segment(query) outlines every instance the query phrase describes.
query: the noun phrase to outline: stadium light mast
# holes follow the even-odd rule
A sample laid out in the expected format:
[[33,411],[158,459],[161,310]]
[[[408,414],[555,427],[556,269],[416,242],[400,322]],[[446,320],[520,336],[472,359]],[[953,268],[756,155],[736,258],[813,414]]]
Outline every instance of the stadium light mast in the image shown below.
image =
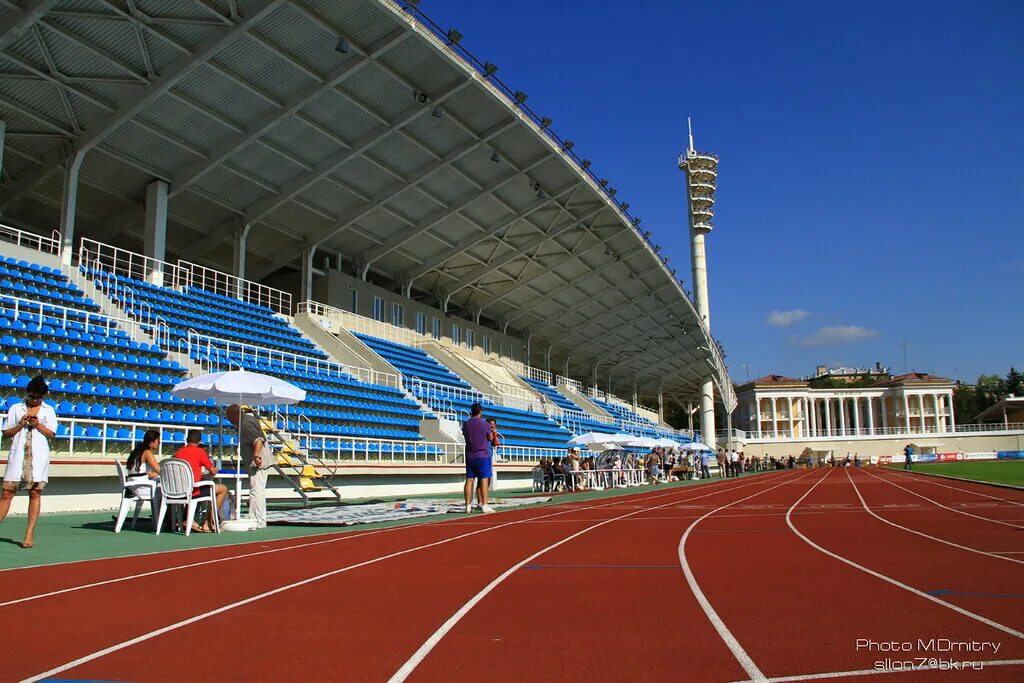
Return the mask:
[[[694,301],[698,315],[702,318],[710,333],[710,315],[705,244],[705,236],[712,231],[713,210],[717,185],[718,156],[695,150],[691,121],[688,117],[688,147],[686,153],[680,156],[678,161],[679,169],[686,173],[687,185],[688,215],[691,245],[691,258]],[[716,446],[714,396],[713,380],[709,377],[700,387],[701,430],[706,444]]]

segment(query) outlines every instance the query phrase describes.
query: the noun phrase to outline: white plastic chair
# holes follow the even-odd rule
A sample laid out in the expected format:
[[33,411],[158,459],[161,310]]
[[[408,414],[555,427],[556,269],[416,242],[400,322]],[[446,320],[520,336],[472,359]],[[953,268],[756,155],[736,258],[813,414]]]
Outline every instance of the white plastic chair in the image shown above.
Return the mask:
[[545,491],[545,479],[542,467],[537,466],[533,468],[532,473],[533,478],[532,485],[533,483],[532,492]]
[[156,518],[157,485],[155,481],[148,478],[129,481],[124,467],[121,462],[114,460],[122,489],[122,495],[115,528],[115,533],[120,533],[129,510],[134,502],[134,512],[130,528],[134,529],[143,506],[147,501],[150,505],[151,515]]
[[[206,480],[194,482],[191,466],[182,459],[170,458],[160,462],[161,487],[162,491],[156,534],[159,534],[169,505],[177,505],[186,508],[185,535],[189,536],[195,517],[196,506],[201,502],[209,502],[211,526],[219,533],[220,529],[215,493],[215,482]],[[193,489],[199,490],[199,495],[193,496]]]

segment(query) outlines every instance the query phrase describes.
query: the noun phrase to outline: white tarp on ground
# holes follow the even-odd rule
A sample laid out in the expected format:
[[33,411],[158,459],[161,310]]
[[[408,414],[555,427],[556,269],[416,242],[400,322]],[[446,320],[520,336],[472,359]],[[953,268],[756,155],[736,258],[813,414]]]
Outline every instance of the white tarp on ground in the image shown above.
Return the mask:
[[[270,510],[267,515],[268,524],[301,525],[345,526],[406,519],[423,516],[457,512],[464,513],[464,502],[450,499],[418,499],[398,501],[349,505],[328,506],[287,510]],[[551,497],[528,497],[526,498],[507,498],[492,500],[491,506],[499,510],[551,501]]]

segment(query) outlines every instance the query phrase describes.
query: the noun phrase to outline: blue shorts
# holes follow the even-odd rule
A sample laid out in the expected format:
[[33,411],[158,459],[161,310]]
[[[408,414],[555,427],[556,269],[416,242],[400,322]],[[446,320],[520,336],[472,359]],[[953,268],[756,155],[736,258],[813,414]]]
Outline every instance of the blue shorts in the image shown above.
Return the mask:
[[492,476],[492,463],[491,458],[472,458],[466,460],[466,475],[467,479],[490,479]]

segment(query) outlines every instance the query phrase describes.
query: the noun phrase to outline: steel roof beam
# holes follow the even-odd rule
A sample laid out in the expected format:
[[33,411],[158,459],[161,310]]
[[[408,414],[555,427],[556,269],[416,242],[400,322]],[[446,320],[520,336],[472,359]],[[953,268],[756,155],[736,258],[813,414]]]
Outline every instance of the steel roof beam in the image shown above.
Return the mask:
[[57,4],[58,0],[32,0],[24,3],[21,9],[10,9],[0,22],[0,50],[4,50],[18,40],[52,8]]
[[365,52],[353,45],[352,50],[361,53],[359,60],[350,60],[325,75],[322,82],[308,85],[295,93],[279,108],[269,112],[245,128],[242,132],[221,139],[211,149],[209,155],[201,161],[186,167],[174,175],[171,184],[171,197],[179,194],[248,144],[270,130],[291,114],[295,113],[315,98],[332,89],[370,64],[388,50],[399,43],[410,34],[403,32],[388,38],[381,44]]
[[183,78],[228,46],[244,36],[246,32],[280,4],[283,0],[257,0],[243,12],[241,19],[225,32],[210,37],[199,43],[194,53],[185,55],[171,63],[163,72],[159,78],[125,99],[109,117],[103,117],[82,132],[73,142],[70,150],[58,148],[47,154],[44,162],[8,187],[0,196],[0,209],[5,208],[37,184],[58,170],[69,153],[91,150],[113,132],[166,93]]
[[579,225],[585,221],[594,217],[607,208],[606,204],[602,203],[580,216],[574,216],[570,213],[570,219],[546,232],[540,234],[538,239],[532,239],[507,254],[503,254],[501,260],[484,264],[459,278],[461,283],[451,289],[453,293],[472,284],[489,273],[523,256],[532,249],[537,248],[561,234]]
[[[252,205],[246,212],[245,220],[248,225],[257,222],[343,164],[366,151],[389,135],[395,129],[408,124],[432,110],[429,106],[415,104],[406,110],[388,125],[378,126],[354,141],[349,148],[335,152],[317,164],[313,171],[299,175],[286,183],[278,195],[265,198]],[[436,106],[453,96],[473,82],[469,78],[455,84],[434,97],[430,103]]]
[[489,129],[479,140],[468,141],[456,147],[439,159],[424,166],[405,181],[400,181],[374,196],[370,204],[359,208],[350,215],[340,220],[332,227],[318,234],[312,235],[307,241],[277,258],[262,272],[261,277],[265,277],[296,258],[308,246],[319,246],[336,235],[354,224],[377,209],[384,207],[388,200],[404,190],[412,188],[441,169],[452,164],[485,143],[495,138],[516,125],[519,119],[509,119]]
[[[511,226],[516,222],[523,219],[545,207],[566,192],[575,191],[581,184],[577,182],[572,184],[551,196],[533,204],[527,209],[515,215],[511,218],[488,229],[481,235],[475,235],[455,245],[455,250],[441,255],[423,263],[422,267],[409,273],[408,277],[412,280],[418,279],[442,265],[493,235]],[[531,221],[527,223],[535,227]]]

